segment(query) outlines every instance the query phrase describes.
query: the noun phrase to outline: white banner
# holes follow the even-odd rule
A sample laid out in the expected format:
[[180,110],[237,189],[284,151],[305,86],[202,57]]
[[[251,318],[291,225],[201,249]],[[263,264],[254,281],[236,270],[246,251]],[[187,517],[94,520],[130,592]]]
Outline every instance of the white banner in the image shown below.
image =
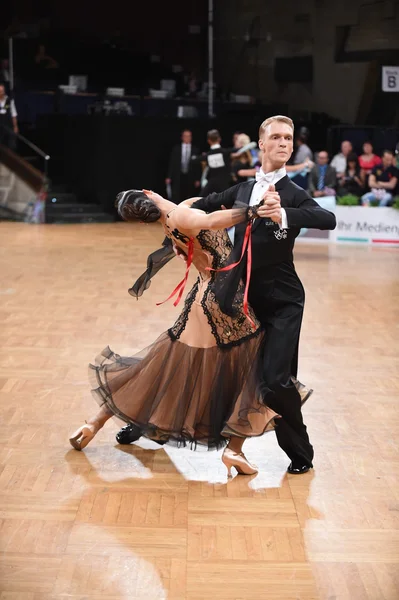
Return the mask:
[[330,232],[330,240],[333,242],[345,242],[364,243],[376,245],[399,245],[399,210],[393,208],[383,207],[341,206],[336,206],[335,212],[337,221],[337,226],[335,230]]

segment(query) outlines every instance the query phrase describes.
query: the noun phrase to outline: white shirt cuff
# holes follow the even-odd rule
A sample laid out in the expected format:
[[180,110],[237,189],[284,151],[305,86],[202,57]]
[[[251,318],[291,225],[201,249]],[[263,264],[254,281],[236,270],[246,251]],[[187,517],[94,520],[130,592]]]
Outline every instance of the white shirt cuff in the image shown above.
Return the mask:
[[281,223],[279,226],[280,230],[283,229],[288,229],[288,224],[286,212],[284,208],[281,208],[281,214],[282,218]]

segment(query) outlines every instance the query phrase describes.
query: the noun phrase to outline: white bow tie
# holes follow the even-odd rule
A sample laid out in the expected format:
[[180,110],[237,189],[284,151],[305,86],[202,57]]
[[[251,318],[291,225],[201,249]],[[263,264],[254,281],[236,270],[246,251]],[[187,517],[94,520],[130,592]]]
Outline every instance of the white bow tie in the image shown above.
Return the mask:
[[256,182],[264,182],[270,184],[271,184],[274,178],[275,174],[275,172],[268,173],[266,174],[260,171],[258,171],[255,176]]

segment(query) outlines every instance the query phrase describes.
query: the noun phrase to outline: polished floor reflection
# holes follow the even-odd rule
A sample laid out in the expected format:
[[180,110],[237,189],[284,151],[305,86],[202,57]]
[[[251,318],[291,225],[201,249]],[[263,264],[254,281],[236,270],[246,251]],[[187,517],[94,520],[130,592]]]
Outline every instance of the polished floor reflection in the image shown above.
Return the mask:
[[145,441],[126,447],[117,446],[114,436],[119,425],[111,420],[82,454],[70,449],[67,436],[96,409],[87,381],[87,364],[107,344],[120,353],[133,353],[148,344],[171,323],[179,310],[168,304],[156,308],[182,278],[183,262],[172,261],[138,303],[126,291],[143,268],[148,252],[156,248],[163,237],[158,225],[145,226],[124,224],[51,226],[0,223],[0,338],[0,600],[205,600],[212,597],[224,600],[396,600],[399,596],[399,411],[399,253],[397,249],[297,244],[296,263],[308,294],[301,344],[300,379],[316,390],[303,410],[316,453],[314,471],[300,477],[285,474],[288,461],[271,433],[246,443],[246,455],[261,468],[258,476],[228,479],[218,453],[170,449]]

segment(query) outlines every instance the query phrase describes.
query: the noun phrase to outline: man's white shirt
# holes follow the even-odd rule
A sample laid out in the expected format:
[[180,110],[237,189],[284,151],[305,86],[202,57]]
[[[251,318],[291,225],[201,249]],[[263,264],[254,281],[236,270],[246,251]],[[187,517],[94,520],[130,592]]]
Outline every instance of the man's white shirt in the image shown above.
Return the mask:
[[346,169],[347,165],[347,160],[343,153],[342,152],[337,154],[333,157],[333,158],[331,162],[331,166],[334,167],[337,173],[344,173]]
[[17,117],[17,113],[14,100],[10,100],[7,96],[2,100],[0,100],[0,114],[5,114],[6,112],[5,107],[8,100],[10,103],[10,109],[11,117],[15,118]]
[[191,143],[182,143],[181,169],[183,173],[188,172],[191,156]]
[[[286,171],[285,166],[279,169],[265,174],[261,168],[257,175],[257,180],[253,188],[248,206],[253,206],[259,203],[265,193],[271,185],[275,185],[281,179],[286,176]],[[279,225],[280,229],[288,229],[288,225],[286,212],[284,208],[281,208],[281,213],[282,219]],[[233,227],[228,230],[229,237],[233,244],[234,244],[235,227]]]

